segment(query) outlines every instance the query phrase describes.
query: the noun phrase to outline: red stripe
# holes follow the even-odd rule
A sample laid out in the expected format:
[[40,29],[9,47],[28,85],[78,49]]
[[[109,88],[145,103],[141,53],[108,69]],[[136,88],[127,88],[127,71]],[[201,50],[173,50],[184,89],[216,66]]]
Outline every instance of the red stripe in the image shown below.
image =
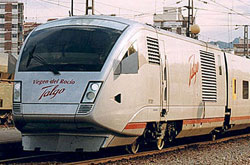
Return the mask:
[[144,129],[146,127],[146,123],[128,123],[124,129]]
[[238,117],[231,117],[232,122],[233,121],[238,120],[246,120],[250,119],[250,116],[242,116]]
[[224,118],[209,118],[205,119],[195,119],[187,120],[183,120],[183,124],[192,124],[205,123],[220,122],[224,121]]

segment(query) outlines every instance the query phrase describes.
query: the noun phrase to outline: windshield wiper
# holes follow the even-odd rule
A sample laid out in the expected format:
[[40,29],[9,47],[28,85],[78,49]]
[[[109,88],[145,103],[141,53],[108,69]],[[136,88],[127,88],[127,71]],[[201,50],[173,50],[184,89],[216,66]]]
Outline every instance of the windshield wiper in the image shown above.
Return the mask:
[[30,63],[32,58],[33,58],[33,54],[36,48],[36,44],[30,52],[29,50],[29,54],[28,52],[29,56],[26,64],[26,69],[28,67]]
[[43,64],[43,65],[48,67],[48,69],[54,73],[56,75],[60,75],[60,72],[52,65],[48,64],[48,62],[46,60],[39,56],[38,55],[34,56],[33,54],[36,48],[36,46],[34,46],[32,50],[29,52],[29,57],[26,65],[26,69],[28,67],[31,61],[31,59],[33,59],[37,61],[38,63]]

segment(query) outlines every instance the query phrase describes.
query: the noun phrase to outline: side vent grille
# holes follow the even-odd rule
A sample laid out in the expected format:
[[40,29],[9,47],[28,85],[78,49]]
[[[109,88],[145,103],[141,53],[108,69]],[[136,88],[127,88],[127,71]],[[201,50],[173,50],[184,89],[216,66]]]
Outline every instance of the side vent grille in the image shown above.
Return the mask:
[[92,110],[93,105],[80,105],[78,110],[78,114],[86,114]]
[[153,38],[149,37],[147,37],[147,41],[148,55],[149,63],[156,64],[160,65],[160,59],[159,46],[158,39]]
[[203,101],[212,102],[216,102],[217,100],[217,88],[216,73],[215,58],[213,53],[208,52],[200,50],[201,67],[202,77],[202,99]]
[[13,113],[16,114],[21,114],[21,104],[13,104]]

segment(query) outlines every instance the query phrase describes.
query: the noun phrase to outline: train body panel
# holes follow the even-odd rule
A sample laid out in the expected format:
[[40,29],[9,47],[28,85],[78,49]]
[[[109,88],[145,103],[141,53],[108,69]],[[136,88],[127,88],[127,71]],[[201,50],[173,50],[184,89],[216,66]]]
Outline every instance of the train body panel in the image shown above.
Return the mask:
[[[213,52],[211,53],[222,55],[222,53],[215,49],[207,50],[206,51],[207,47],[199,45],[195,45],[187,41],[168,37],[166,46],[168,62],[169,62],[169,114],[170,120],[201,118],[207,118],[224,117],[225,105],[225,76],[219,74],[219,66],[216,58],[215,61],[216,83],[217,89],[216,87],[217,96],[223,96],[221,97],[215,97],[216,101],[212,100],[207,101],[203,99],[202,92],[202,76],[202,72],[200,56],[200,51]],[[225,65],[220,65],[222,68],[225,74]],[[174,45],[178,45],[181,49],[175,48]],[[175,112],[179,110],[180,114]]]
[[[217,127],[222,127],[224,121],[226,101],[225,97],[226,95],[226,86],[225,88],[226,80],[226,70],[223,53],[216,48],[207,45],[203,43],[181,37],[177,38],[166,34],[161,36],[163,40],[165,39],[165,50],[168,71],[167,94],[167,113],[164,119],[168,121],[183,120],[183,126],[182,130],[177,137],[192,136],[196,135],[207,134]],[[208,65],[207,64],[212,66],[214,71],[204,69],[204,65]],[[206,54],[212,54],[212,63],[206,58]],[[212,98],[205,98],[210,96],[212,93]],[[208,85],[212,83],[212,86]]]
[[[96,106],[96,111],[92,111],[96,121],[100,121],[103,125],[108,126],[111,128],[117,127],[117,131],[122,131],[129,122],[136,122],[159,121],[160,119],[160,94],[159,96],[160,88],[160,66],[151,66],[148,64],[138,62],[137,70],[134,74],[133,68],[129,67],[133,70],[126,70],[126,74],[120,73],[116,73],[122,62],[120,64],[116,65],[111,71],[99,97],[106,101],[97,101]],[[147,46],[139,43],[144,43],[143,36],[143,30],[135,35],[131,35],[131,39],[129,39],[121,52],[118,57],[118,61],[120,61],[124,58],[126,60],[124,57],[131,47],[136,44],[139,59],[144,59],[146,62],[146,52],[143,52]],[[108,116],[114,116],[111,118]],[[130,55],[128,58],[132,56]],[[114,122],[116,125],[114,126]]]
[[[233,63],[234,58],[229,55],[226,60],[224,53],[214,46],[195,40],[134,22],[118,18],[102,16],[70,17],[69,18],[42,25],[32,32],[25,43],[16,70],[14,96],[19,94],[16,88],[21,92],[20,97],[14,97],[14,116],[17,128],[23,133],[23,145],[25,150],[34,150],[38,148],[45,151],[73,151],[77,150],[90,151],[97,151],[102,148],[131,144],[137,139],[157,141],[166,137],[168,139],[207,134],[230,127],[237,126],[238,118],[244,116],[245,128],[249,122],[249,105],[231,99],[230,90],[230,80],[238,74],[242,76],[248,76],[249,70],[244,75],[243,68],[235,69],[237,62]],[[45,47],[50,44],[56,43],[54,47]],[[239,103],[246,105],[239,110]],[[238,72],[233,73],[241,69],[242,74]]]
[[[231,114],[230,123],[234,125],[235,125],[241,129],[243,127],[249,127],[250,118],[250,114],[249,89],[249,84],[250,70],[249,68],[250,62],[248,59],[228,54],[227,53],[227,58],[229,71],[228,84],[229,88],[228,95],[229,104],[228,106],[231,110]],[[237,126],[237,125],[241,125],[242,126]],[[231,129],[235,129],[237,128],[233,128]]]

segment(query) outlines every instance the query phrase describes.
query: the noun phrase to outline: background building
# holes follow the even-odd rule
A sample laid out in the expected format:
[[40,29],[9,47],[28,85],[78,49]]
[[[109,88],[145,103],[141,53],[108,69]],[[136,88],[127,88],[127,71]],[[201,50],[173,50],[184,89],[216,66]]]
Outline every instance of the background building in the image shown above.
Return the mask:
[[25,22],[24,25],[24,39],[26,39],[26,38],[33,29],[40,25],[41,25],[41,23],[31,22]]
[[[233,46],[234,52],[234,54],[240,56],[244,56],[244,39],[239,39],[239,43],[238,44],[234,44]],[[250,40],[248,40],[248,44],[249,42],[248,47],[248,54],[250,57]]]
[[154,24],[154,26],[167,30],[173,32],[178,33],[176,34],[186,35],[187,25],[187,18],[185,18],[182,14],[182,10],[181,8],[171,7],[164,7],[163,10],[163,14],[155,14],[153,18]]
[[20,3],[16,0],[1,0],[0,3],[0,72],[8,72],[11,67],[12,66],[8,64],[12,62],[14,57],[17,57],[19,50],[20,49],[23,42],[23,12],[24,6],[23,8],[23,3]]

